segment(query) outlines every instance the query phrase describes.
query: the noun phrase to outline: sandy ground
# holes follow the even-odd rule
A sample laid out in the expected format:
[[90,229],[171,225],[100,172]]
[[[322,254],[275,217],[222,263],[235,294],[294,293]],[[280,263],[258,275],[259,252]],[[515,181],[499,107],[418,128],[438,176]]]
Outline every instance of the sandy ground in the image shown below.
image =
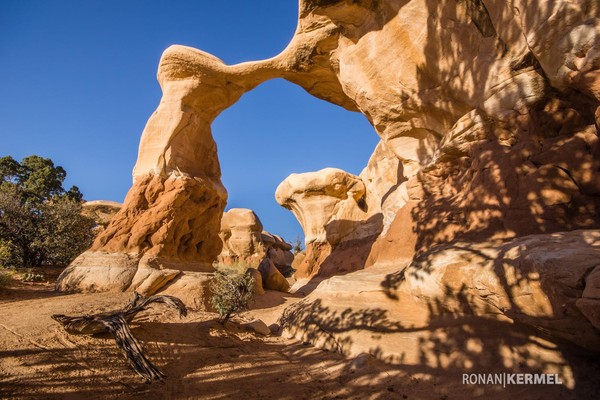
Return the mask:
[[[216,323],[214,314],[194,310],[183,320],[161,304],[140,314],[132,326],[132,332],[142,343],[149,357],[167,377],[162,383],[145,384],[131,369],[109,335],[81,336],[68,335],[49,315],[56,313],[79,315],[119,308],[130,300],[131,293],[107,293],[63,295],[54,292],[51,284],[30,284],[19,283],[0,291],[0,398],[15,399],[304,399],[449,399],[474,398],[499,399],[514,396],[519,399],[552,398],[577,398],[576,393],[557,386],[516,387],[504,389],[493,386],[464,386],[451,370],[434,376],[421,369],[383,364],[365,355],[347,360],[338,354],[322,351],[294,340],[275,335],[263,336],[240,328],[239,324],[231,323],[225,328]],[[269,293],[257,301],[253,310],[241,316],[247,319],[259,316],[268,323],[274,322],[280,310],[296,298],[276,293]],[[591,387],[578,394],[593,394],[595,389]]]

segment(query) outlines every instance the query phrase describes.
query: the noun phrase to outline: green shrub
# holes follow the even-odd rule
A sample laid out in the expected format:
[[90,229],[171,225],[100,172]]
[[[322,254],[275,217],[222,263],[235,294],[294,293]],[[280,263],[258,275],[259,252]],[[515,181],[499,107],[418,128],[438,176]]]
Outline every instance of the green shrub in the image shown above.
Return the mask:
[[247,308],[252,300],[254,295],[253,290],[255,283],[254,279],[250,274],[236,272],[235,270],[217,269],[215,276],[210,284],[210,289],[212,293],[211,303],[219,315],[219,322],[223,325],[230,319],[233,314]]
[[4,271],[0,270],[0,288],[2,288],[10,285],[13,281],[12,273],[7,271]]
[[0,268],[6,268],[11,266],[15,264],[15,256],[16,252],[13,244],[9,241],[3,240],[0,237]]

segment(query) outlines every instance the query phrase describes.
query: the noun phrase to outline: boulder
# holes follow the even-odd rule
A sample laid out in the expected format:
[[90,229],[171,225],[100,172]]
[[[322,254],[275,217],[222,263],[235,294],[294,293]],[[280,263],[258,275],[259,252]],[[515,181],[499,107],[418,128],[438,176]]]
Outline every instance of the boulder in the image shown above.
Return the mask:
[[204,311],[215,312],[211,302],[212,293],[210,290],[210,281],[214,278],[214,273],[194,272],[183,272],[172,280],[160,290],[160,294],[172,295],[178,298],[189,308]]
[[263,295],[265,292],[263,286],[262,274],[261,273],[258,269],[252,268],[248,268],[245,273],[251,276],[254,280],[253,293],[259,295]]
[[246,329],[257,333],[264,336],[267,336],[271,334],[271,331],[267,325],[263,321],[259,319],[256,319],[249,322],[242,324],[241,326]]
[[258,271],[260,272],[264,289],[268,290],[272,290],[284,292],[288,292],[290,288],[290,284],[281,273],[270,259],[266,258],[259,264]]

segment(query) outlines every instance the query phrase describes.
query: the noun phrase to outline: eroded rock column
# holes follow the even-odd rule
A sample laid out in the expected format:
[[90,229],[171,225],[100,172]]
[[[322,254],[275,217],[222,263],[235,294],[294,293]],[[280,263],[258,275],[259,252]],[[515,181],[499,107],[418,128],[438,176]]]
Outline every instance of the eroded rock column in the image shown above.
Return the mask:
[[[330,257],[333,250],[337,248],[337,254],[343,253],[340,247],[342,243],[354,242],[355,247],[360,240],[379,234],[381,227],[381,220],[368,219],[365,185],[359,177],[336,168],[327,168],[316,172],[290,175],[278,186],[275,197],[279,204],[291,210],[297,218],[305,232],[306,256],[296,270],[296,277],[301,278],[312,276],[318,273],[323,276],[353,271],[364,267],[364,260],[345,256],[341,258],[344,262],[337,262]],[[354,254],[361,253],[354,248]]]
[[133,185],[126,198],[122,209],[95,241],[92,248],[77,258],[59,279],[58,286],[61,290],[95,291],[110,290],[136,290],[148,293],[155,292],[183,271],[204,272],[212,271],[212,263],[221,251],[222,243],[219,237],[220,224],[228,195],[220,180],[221,174],[217,153],[217,147],[212,137],[210,125],[220,112],[234,103],[247,91],[273,76],[271,70],[260,63],[253,64],[250,68],[227,66],[215,57],[201,51],[181,46],[171,46],[162,56],[157,77],[164,93],[160,104],[147,123],[141,138],[138,157],[133,173]]

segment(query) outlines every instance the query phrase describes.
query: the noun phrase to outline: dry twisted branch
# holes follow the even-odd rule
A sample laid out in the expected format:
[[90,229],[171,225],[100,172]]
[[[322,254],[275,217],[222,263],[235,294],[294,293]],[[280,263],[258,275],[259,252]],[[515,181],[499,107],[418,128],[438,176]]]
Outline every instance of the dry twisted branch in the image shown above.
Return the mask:
[[128,325],[140,311],[145,310],[151,303],[163,303],[176,308],[181,316],[187,315],[187,310],[184,304],[176,297],[164,295],[158,295],[147,298],[140,295],[136,292],[132,301],[121,310],[111,311],[92,315],[72,316],[57,314],[50,316],[55,320],[61,323],[66,331],[71,334],[91,334],[109,332],[114,336],[117,345],[123,353],[134,370],[149,383],[156,380],[161,380],[164,376],[143,353],[143,348],[130,330]]

